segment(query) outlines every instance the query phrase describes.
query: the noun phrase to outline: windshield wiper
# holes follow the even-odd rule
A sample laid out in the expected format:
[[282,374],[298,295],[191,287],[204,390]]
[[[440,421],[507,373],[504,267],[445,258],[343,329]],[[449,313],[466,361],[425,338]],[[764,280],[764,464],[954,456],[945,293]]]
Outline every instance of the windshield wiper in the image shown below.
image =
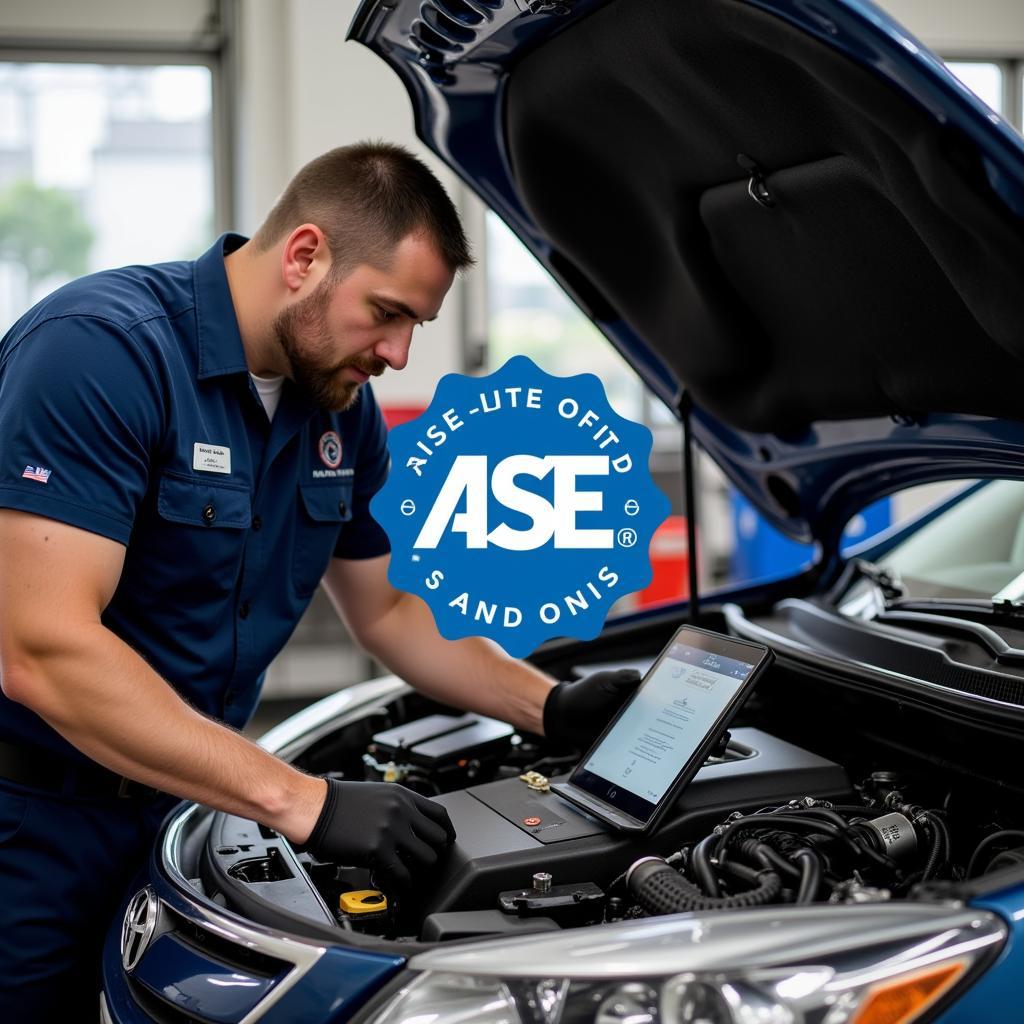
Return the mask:
[[1001,598],[997,595],[992,599],[991,609],[998,616],[1011,619],[1019,619],[1024,618],[1024,603],[1018,600],[1013,600],[1009,598]]
[[927,632],[933,631],[949,635],[965,637],[982,648],[999,663],[1017,666],[1024,665],[1024,650],[1013,646],[997,633],[983,624],[967,619],[904,609],[902,601],[898,610],[888,610],[878,615],[874,621],[883,624],[909,628],[918,627]]
[[1024,603],[1005,599],[1001,600],[963,597],[951,598],[932,597],[902,598],[886,605],[886,611],[921,611],[925,613],[938,612],[960,615],[990,617],[1008,624],[1019,624],[1024,618]]
[[981,599],[963,598],[948,598],[910,599],[894,602],[893,606],[905,607],[912,604],[928,604],[934,607],[941,607],[955,610],[966,606],[972,609],[981,608],[1000,619],[1018,620],[1024,618],[1024,573],[1020,573],[1012,580],[990,598]]
[[947,597],[908,597],[906,588],[897,572],[862,558],[854,558],[848,562],[836,583],[826,595],[827,603],[837,606],[850,587],[859,579],[865,579],[872,583],[882,597],[882,610],[886,611],[902,609],[906,610],[939,611],[964,614],[987,612],[1000,619],[1024,620],[1024,572],[991,598]]
[[863,558],[853,558],[846,565],[841,575],[825,598],[830,604],[837,605],[844,594],[857,579],[865,579],[872,583],[881,594],[885,608],[891,607],[891,603],[905,596],[905,589],[897,573],[893,570],[880,566]]

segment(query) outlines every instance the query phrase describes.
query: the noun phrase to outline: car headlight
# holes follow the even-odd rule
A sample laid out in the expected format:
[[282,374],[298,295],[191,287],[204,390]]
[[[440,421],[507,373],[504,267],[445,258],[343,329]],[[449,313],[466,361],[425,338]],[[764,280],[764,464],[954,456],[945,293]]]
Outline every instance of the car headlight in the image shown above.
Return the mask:
[[876,904],[841,907],[772,908],[697,916],[655,918],[581,930],[539,934],[438,949],[412,958],[405,984],[361,1018],[371,1024],[667,1024],[908,1024],[991,962],[1006,938],[1006,928],[997,916],[982,910],[906,904]]

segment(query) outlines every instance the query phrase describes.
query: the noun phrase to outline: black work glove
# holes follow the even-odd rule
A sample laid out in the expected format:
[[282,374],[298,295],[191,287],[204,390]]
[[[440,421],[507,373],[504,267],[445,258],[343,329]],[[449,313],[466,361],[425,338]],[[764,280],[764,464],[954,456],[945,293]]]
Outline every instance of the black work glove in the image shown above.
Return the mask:
[[589,747],[636,688],[641,678],[640,673],[634,669],[597,671],[576,681],[562,681],[553,688],[546,699],[543,711],[543,723],[545,736],[556,744],[584,748]]
[[377,884],[386,889],[390,886],[410,890],[413,872],[428,869],[438,862],[440,853],[455,840],[455,830],[444,807],[398,784],[366,782],[346,782],[327,778],[328,791],[322,810],[305,846],[320,860],[371,868]]

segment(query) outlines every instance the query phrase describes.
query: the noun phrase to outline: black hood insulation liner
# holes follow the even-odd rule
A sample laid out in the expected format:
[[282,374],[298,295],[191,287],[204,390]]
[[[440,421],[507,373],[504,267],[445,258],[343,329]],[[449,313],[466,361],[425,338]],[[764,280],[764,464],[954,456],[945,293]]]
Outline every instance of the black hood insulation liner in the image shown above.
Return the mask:
[[864,68],[763,11],[729,0],[615,0],[526,56],[511,75],[506,119],[513,172],[531,213],[564,255],[664,358],[700,405],[739,429],[779,433],[797,430],[814,420],[956,412],[1020,419],[1024,364],[1024,233],[990,189],[974,149]]

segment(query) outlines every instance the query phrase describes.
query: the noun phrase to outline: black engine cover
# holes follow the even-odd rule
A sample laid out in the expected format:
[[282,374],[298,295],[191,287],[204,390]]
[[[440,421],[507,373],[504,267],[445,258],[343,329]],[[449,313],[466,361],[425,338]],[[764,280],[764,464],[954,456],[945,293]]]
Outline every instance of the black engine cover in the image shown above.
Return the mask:
[[423,909],[425,913],[492,908],[500,891],[531,885],[533,872],[550,871],[556,884],[591,881],[605,887],[638,857],[653,854],[664,855],[702,837],[734,810],[748,811],[806,796],[843,802],[851,796],[851,787],[843,767],[756,729],[742,728],[733,730],[733,745],[750,753],[741,759],[704,765],[654,833],[643,835],[616,833],[551,793],[534,792],[518,779],[507,779],[436,797],[448,810],[459,837],[439,870]]

